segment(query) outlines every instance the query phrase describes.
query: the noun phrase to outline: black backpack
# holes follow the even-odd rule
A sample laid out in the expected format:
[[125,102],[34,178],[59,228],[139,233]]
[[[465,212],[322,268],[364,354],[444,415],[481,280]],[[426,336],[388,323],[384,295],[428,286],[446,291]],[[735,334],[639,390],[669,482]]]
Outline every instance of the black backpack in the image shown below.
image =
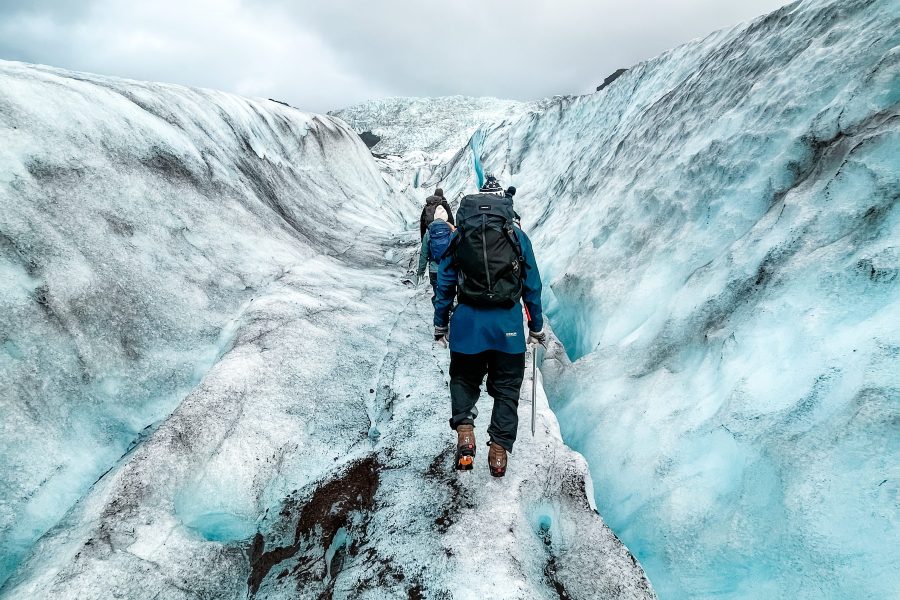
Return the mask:
[[459,272],[458,288],[459,302],[475,306],[498,307],[510,307],[518,303],[522,295],[524,259],[520,243],[513,227],[514,212],[511,198],[488,194],[475,194],[463,197],[456,215],[458,233],[446,253],[453,255]]
[[435,196],[431,196],[426,199],[426,205],[424,211],[425,216],[424,225],[426,230],[434,220],[434,215],[437,207],[442,205],[444,198]]

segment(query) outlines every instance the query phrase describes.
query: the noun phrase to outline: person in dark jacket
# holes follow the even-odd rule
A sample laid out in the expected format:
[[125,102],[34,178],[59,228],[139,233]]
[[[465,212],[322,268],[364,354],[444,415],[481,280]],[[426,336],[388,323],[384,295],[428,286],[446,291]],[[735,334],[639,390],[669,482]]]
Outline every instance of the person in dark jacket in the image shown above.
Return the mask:
[[[502,477],[506,471],[507,453],[512,451],[517,434],[519,393],[524,378],[526,342],[523,327],[523,310],[520,302],[508,308],[475,306],[461,303],[450,313],[457,290],[459,272],[452,255],[447,255],[439,265],[434,303],[434,336],[437,341],[449,335],[451,358],[449,371],[452,414],[450,425],[458,434],[457,468],[468,469],[475,449],[474,422],[477,415],[476,405],[483,379],[487,376],[487,391],[494,401],[489,429],[489,465],[492,476]],[[518,227],[513,227],[524,257],[522,298],[528,313],[529,343],[544,343],[543,319],[541,301],[541,280],[530,240]],[[482,193],[505,194],[495,180],[489,181],[481,188]]]
[[448,229],[451,233],[456,228],[448,222],[449,216],[447,212],[440,204],[435,210],[434,217],[434,221],[429,225],[421,244],[419,261],[417,272],[417,279],[421,280],[424,276],[427,267],[429,274],[429,279],[433,290],[435,290],[437,285],[437,274],[439,262],[438,263],[439,256],[433,256],[431,249],[431,231],[436,228],[441,227]]
[[434,219],[434,211],[437,206],[442,206],[445,210],[448,216],[447,221],[450,225],[455,225],[453,214],[449,203],[444,196],[442,188],[436,188],[434,195],[428,197],[422,211],[420,219],[420,240],[424,238],[428,226]]
[[[509,186],[505,192],[505,196],[512,200],[516,193],[517,189],[513,186]],[[516,212],[514,212],[516,225],[521,227],[521,219],[520,215]]]

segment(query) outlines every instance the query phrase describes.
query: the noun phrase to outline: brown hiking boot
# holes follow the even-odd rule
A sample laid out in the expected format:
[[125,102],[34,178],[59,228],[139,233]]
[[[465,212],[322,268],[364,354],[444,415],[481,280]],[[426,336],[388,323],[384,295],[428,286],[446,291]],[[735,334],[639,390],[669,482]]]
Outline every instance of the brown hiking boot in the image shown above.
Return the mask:
[[503,447],[496,443],[491,443],[489,448],[488,461],[490,472],[493,477],[502,477],[505,475],[507,464],[507,451]]
[[475,443],[474,426],[470,424],[462,424],[457,426],[458,441],[457,445],[456,466],[456,470],[471,470],[473,467],[475,452]]

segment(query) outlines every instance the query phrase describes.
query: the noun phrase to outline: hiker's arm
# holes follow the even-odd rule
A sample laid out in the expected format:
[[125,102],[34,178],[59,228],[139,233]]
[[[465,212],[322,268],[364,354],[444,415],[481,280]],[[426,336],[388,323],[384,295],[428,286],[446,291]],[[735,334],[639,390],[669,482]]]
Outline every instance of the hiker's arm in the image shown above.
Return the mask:
[[437,284],[434,303],[434,318],[433,325],[440,327],[448,326],[451,307],[456,294],[457,279],[458,275],[453,256],[446,256],[440,263],[437,275]]
[[417,274],[419,277],[423,277],[428,263],[428,256],[429,234],[426,232],[421,244],[418,267]]
[[426,231],[426,227],[425,223],[427,206],[426,208],[423,208],[420,218],[420,238],[424,238]]
[[448,215],[447,221],[451,226],[455,225],[454,216],[449,203],[447,200],[443,200],[443,205]]
[[529,238],[523,234],[519,235],[525,262],[524,268],[523,299],[531,318],[528,324],[530,331],[541,332],[543,328],[543,319],[541,301],[541,295],[542,285],[537,264]]

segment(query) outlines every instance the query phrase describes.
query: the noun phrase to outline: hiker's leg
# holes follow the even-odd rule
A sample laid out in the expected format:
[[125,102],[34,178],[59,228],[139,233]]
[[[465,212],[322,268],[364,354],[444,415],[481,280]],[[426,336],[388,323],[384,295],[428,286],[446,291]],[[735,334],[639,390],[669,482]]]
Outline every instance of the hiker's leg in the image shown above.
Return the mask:
[[520,389],[524,378],[525,362],[525,353],[513,354],[491,351],[488,356],[487,392],[494,400],[491,421],[488,431],[491,440],[511,452],[516,438],[518,423],[518,416],[517,412]]
[[452,411],[450,425],[454,429],[461,424],[473,424],[477,413],[476,405],[480,392],[480,386],[488,369],[486,353],[474,354],[466,354],[451,352],[450,369],[450,388]]
[[433,305],[437,299],[437,276],[438,276],[437,272],[433,272],[429,271],[429,279],[433,291],[432,300]]

